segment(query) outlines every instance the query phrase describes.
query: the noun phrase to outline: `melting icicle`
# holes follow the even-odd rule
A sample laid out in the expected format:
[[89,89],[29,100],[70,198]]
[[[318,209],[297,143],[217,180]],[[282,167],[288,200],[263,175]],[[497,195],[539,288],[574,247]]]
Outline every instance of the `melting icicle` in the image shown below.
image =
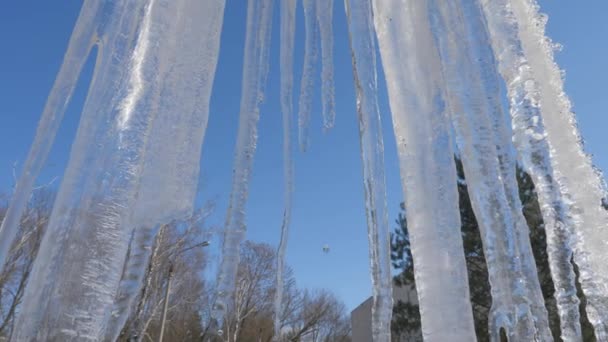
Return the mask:
[[103,6],[99,2],[87,1],[83,4],[80,14],[73,31],[63,63],[52,88],[40,120],[36,135],[23,168],[23,172],[16,185],[11,202],[0,227],[0,269],[4,266],[10,247],[19,229],[19,222],[26,206],[36,180],[47,158],[60,125],[83,66],[96,39],[97,30],[101,20]]
[[518,25],[507,0],[485,1],[481,2],[486,15],[488,27],[501,73],[506,82],[511,105],[511,114],[513,121],[513,139],[525,168],[532,177],[537,192],[547,238],[547,248],[555,289],[555,296],[559,312],[562,338],[568,341],[583,341],[580,323],[579,304],[575,283],[575,274],[571,262],[572,250],[569,244],[571,235],[569,219],[563,207],[567,204],[562,201],[551,164],[544,126],[540,114],[540,97],[538,85],[534,79],[528,62],[523,53],[522,46],[518,36]]
[[[115,100],[110,100],[115,94],[108,94],[113,88],[110,83],[117,72],[111,69],[120,60],[129,61],[129,53],[133,51],[138,40],[135,33],[119,36],[120,28],[112,30],[112,15],[106,15],[107,21],[102,25],[107,32],[100,32],[100,38],[108,44],[100,47],[90,92],[86,101],[76,139],[73,145],[69,163],[52,212],[51,217],[27,286],[21,311],[16,321],[14,336],[16,340],[68,340],[72,339],[95,340],[101,327],[104,311],[112,301],[111,283],[117,284],[121,265],[120,260],[124,256],[122,241],[128,241],[128,234],[117,227],[125,212],[120,208],[129,197],[140,158],[137,152],[142,143],[133,131],[126,132],[124,142],[133,143],[133,148],[116,154],[110,146],[119,145],[113,135],[117,135],[116,127],[111,124],[121,111]],[[145,2],[132,7],[115,5],[108,9],[109,13],[116,12],[125,14],[125,28],[133,33],[145,17],[143,9],[148,7]],[[114,52],[115,59],[110,58],[109,50],[117,43],[126,47]],[[146,125],[146,119],[138,116],[139,122],[131,128],[140,129]],[[107,165],[116,167],[116,172],[105,173],[101,170]],[[128,154],[133,157],[132,162],[119,163],[122,156],[125,160]],[[119,99],[128,97],[128,90],[120,93]],[[118,270],[108,268],[119,262]]]
[[395,133],[399,151],[402,182],[405,195],[408,221],[422,324],[422,331],[425,341],[475,341],[476,339],[470,302],[467,273],[461,236],[456,174],[447,113],[444,103],[439,58],[430,29],[427,1],[400,1],[374,0],[374,20],[387,83]]
[[490,70],[493,66],[492,55],[484,52],[483,19],[472,0],[463,0],[452,2],[432,0],[432,18],[434,36],[438,43],[450,106],[452,111],[454,128],[463,158],[463,163],[475,215],[479,222],[488,269],[493,300],[490,315],[490,333],[493,341],[500,341],[499,330],[503,327],[510,340],[535,341],[551,340],[546,316],[533,316],[532,311],[542,309],[543,303],[537,301],[535,285],[539,279],[530,279],[529,265],[534,262],[522,247],[529,243],[529,237],[517,229],[522,227],[516,224],[520,218],[514,215],[514,199],[509,189],[516,187],[515,178],[510,174],[504,160],[502,166],[498,163],[500,150],[496,149],[497,136],[495,128],[496,116],[494,120],[486,114],[500,115],[496,112],[500,107],[496,105],[497,95]]
[[519,195],[519,188],[516,178],[516,162],[511,143],[511,131],[507,123],[507,117],[503,111],[500,96],[500,83],[496,68],[496,63],[490,43],[485,19],[481,9],[476,1],[464,0],[462,7],[463,12],[468,24],[471,38],[471,45],[477,58],[477,65],[489,108],[488,112],[493,128],[494,138],[500,171],[500,178],[503,182],[505,195],[510,209],[514,227],[514,234],[520,259],[529,297],[531,314],[534,318],[538,339],[549,342],[552,338],[548,322],[548,315],[544,302],[535,261],[529,236],[529,229],[523,213],[521,201]]
[[345,0],[345,6],[349,29],[349,33],[354,79],[357,96],[357,108],[359,120],[360,144],[363,168],[366,211],[372,280],[373,295],[372,316],[372,341],[390,341],[390,325],[392,313],[392,287],[390,263],[390,232],[388,220],[384,166],[384,150],[381,119],[377,99],[376,52],[371,2],[362,0]]
[[304,61],[299,98],[298,111],[299,141],[300,148],[303,152],[309,147],[309,127],[313,101],[314,83],[314,77],[316,72],[318,39],[319,31],[315,21],[315,14],[316,0],[302,0],[304,10],[305,24],[305,48]]
[[572,218],[574,227],[575,245],[574,259],[580,270],[581,285],[586,296],[588,317],[594,327],[597,339],[601,341],[608,341],[608,249],[608,212],[601,206],[605,193],[601,178],[594,169],[590,157],[584,153],[575,118],[571,110],[571,104],[563,89],[563,82],[559,68],[554,61],[552,43],[545,35],[546,16],[539,14],[536,0],[511,0],[510,4],[517,20],[523,51],[528,60],[540,93],[540,108],[552,159],[555,178],[560,187],[562,198],[567,207],[571,208],[569,214]]
[[[181,39],[166,38],[171,51],[179,51],[179,57],[165,55],[163,65],[170,67],[159,70],[159,77],[162,81],[162,89],[156,92],[154,100],[157,105],[159,113],[173,113],[169,115],[156,116],[149,135],[155,138],[149,141],[146,153],[146,159],[138,188],[137,201],[129,224],[136,227],[136,240],[138,244],[133,247],[135,259],[121,283],[119,297],[112,310],[112,318],[116,324],[107,328],[108,336],[118,336],[129,314],[133,301],[139,292],[149,256],[151,246],[159,225],[178,218],[185,218],[192,214],[192,206],[196,194],[202,144],[206,130],[209,112],[209,104],[218,56],[225,0],[201,1],[180,0],[179,11],[204,20],[197,20],[195,26],[189,21],[181,20],[176,22],[171,35]],[[177,60],[189,61],[176,65]]]
[[141,24],[139,36],[130,62],[130,69],[128,85],[129,90],[125,96],[118,105],[120,113],[117,119],[119,131],[123,131],[129,128],[130,122],[133,118],[136,106],[141,99],[144,88],[144,82],[143,75],[144,63],[147,59],[151,44],[154,43],[150,41],[151,35],[151,13],[154,0],[150,0]]
[[[17,340],[99,340],[111,333],[103,329],[119,328],[107,321],[117,292],[127,252],[132,227],[152,228],[162,221],[190,215],[198,176],[199,155],[207,120],[209,98],[217,57],[223,5],[223,1],[202,2],[186,0],[174,1],[153,0],[146,2],[127,2],[108,5],[102,26],[100,56],[64,179],[26,291],[24,303],[14,329]],[[114,307],[119,309],[118,320],[127,316],[130,301],[119,300]],[[174,20],[187,16],[197,19],[201,26],[193,25],[191,20]],[[139,264],[129,271],[137,274],[146,264]],[[172,145],[164,134],[157,134],[161,129],[171,136]],[[209,41],[201,43],[200,35],[202,30]],[[165,197],[154,197],[157,186]]]
[[305,28],[305,50],[298,109],[299,143],[301,151],[305,151],[309,145],[309,128],[313,104],[314,86],[317,67],[319,36],[321,41],[321,51],[322,71],[321,75],[322,85],[322,104],[324,128],[329,129],[333,127],[335,118],[333,51],[333,0],[302,0],[304,10]]
[[293,61],[294,41],[296,22],[296,0],[282,0],[280,4],[280,16],[281,20],[280,39],[280,51],[281,99],[281,107],[283,118],[283,145],[284,175],[284,212],[280,239],[277,256],[277,284],[275,297],[274,328],[274,333],[275,339],[280,339],[281,335],[281,320],[283,312],[283,279],[285,254],[287,246],[289,233],[289,227],[291,219],[293,190],[294,186],[293,181],[294,175],[292,153],[292,144],[291,140],[293,105]]
[[322,83],[322,105],[325,130],[333,127],[335,120],[334,85],[333,52],[333,0],[316,0],[316,14],[319,27],[321,44],[321,53],[322,71],[321,75]]
[[257,124],[259,120],[259,107],[264,89],[268,69],[273,0],[249,0],[248,5],[241,101],[239,119],[239,125],[235,155],[233,180],[229,206],[227,214],[222,252],[222,259],[217,282],[218,286],[218,295],[213,312],[214,319],[221,329],[226,309],[235,287],[235,282],[239,258],[240,244],[244,239],[246,230],[245,215],[245,208],[248,195],[249,183],[257,139]]

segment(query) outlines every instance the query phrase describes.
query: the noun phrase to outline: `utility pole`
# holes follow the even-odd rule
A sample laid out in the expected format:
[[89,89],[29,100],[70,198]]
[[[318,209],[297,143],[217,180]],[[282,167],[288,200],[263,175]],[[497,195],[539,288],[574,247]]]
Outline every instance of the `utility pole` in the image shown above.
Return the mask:
[[[164,333],[166,320],[168,309],[169,297],[172,279],[173,273],[173,263],[171,260],[169,263],[169,267],[167,284],[164,301],[162,318],[161,323],[161,328],[158,341],[163,342]],[[204,241],[200,243],[177,252],[176,255],[178,255],[192,249],[199,247],[204,247],[209,246],[210,242],[208,241]]]
[[173,272],[173,265],[171,262],[169,266],[168,279],[164,301],[164,305],[161,323],[161,328],[159,338],[159,342],[163,342],[163,338],[164,334],[166,320],[168,308],[169,297],[172,278]]

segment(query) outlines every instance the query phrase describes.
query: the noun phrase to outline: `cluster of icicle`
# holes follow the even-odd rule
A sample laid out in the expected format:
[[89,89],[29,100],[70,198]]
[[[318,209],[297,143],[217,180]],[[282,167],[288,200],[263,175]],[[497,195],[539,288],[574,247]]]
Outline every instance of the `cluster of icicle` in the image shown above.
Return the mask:
[[[87,0],[83,4],[62,65],[43,112],[35,139],[0,232],[0,262],[4,262],[35,180],[45,162],[82,69],[90,53],[94,51],[95,68],[66,171],[25,292],[12,337],[16,341],[113,341],[118,337],[140,286],[153,237],[160,224],[191,215],[197,186],[201,148],[207,122],[210,96],[217,62],[224,7],[224,0],[191,1],[179,0],[103,1]],[[131,246],[133,258],[125,265],[130,240],[139,242]]]
[[[461,234],[454,152],[460,151],[474,210],[481,232],[493,297],[489,320],[492,341],[499,341],[501,328],[512,341],[552,341],[547,315],[519,197],[515,173],[517,159],[534,179],[547,235],[548,252],[564,341],[582,341],[572,259],[579,266],[581,285],[587,299],[587,313],[599,341],[608,341],[608,213],[600,207],[606,189],[583,148],[559,69],[553,59],[554,46],[544,33],[546,18],[538,12],[537,0],[345,0],[358,113],[373,292],[372,323],[375,342],[389,342],[392,307],[389,237],[381,118],[377,98],[376,53],[380,52],[398,150],[423,331],[425,341],[476,341]],[[126,320],[141,283],[153,238],[161,224],[191,215],[224,14],[224,0],[151,0],[106,2],[87,0],[83,5],[62,66],[43,113],[35,139],[0,232],[0,262],[4,262],[35,181],[47,157],[84,63],[95,46],[95,70],[67,167],[13,333],[15,340],[115,340]],[[246,234],[246,206],[257,137],[257,126],[269,65],[274,0],[248,0],[240,113],[232,189],[226,220],[214,318],[220,328],[235,285],[240,246]],[[298,105],[299,146],[307,149],[318,44],[321,48],[322,109],[325,129],[334,125],[333,46],[333,0],[304,0],[305,53]],[[280,57],[285,203],[278,254],[277,291],[275,301],[275,337],[281,336],[282,279],[291,212],[294,170],[292,153],[293,71],[297,0],[280,0]],[[501,103],[501,80],[506,83],[511,125]]]

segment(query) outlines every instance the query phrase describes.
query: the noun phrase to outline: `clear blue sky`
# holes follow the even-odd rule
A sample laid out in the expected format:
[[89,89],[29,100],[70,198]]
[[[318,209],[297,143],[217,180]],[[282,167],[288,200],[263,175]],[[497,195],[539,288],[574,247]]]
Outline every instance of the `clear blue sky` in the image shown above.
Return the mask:
[[[371,294],[358,133],[347,33],[342,0],[335,2],[336,127],[326,135],[321,132],[320,103],[317,95],[316,108],[311,126],[312,142],[310,152],[296,154],[296,184],[292,230],[288,252],[288,263],[293,267],[300,286],[333,289],[351,310]],[[12,185],[12,164],[24,161],[35,131],[40,114],[59,67],[81,3],[75,0],[55,1],[23,1],[0,2],[0,39],[2,46],[0,57],[0,192],[9,192]],[[604,19],[608,4],[605,0],[569,1],[541,0],[542,10],[549,14],[549,35],[564,46],[564,51],[558,54],[558,62],[567,72],[566,89],[574,103],[587,151],[593,154],[595,162],[601,169],[608,170],[608,153],[606,149],[608,70],[606,63],[608,56],[608,24]],[[200,200],[213,199],[218,203],[210,224],[221,225],[224,218],[232,171],[232,157],[237,125],[246,6],[243,0],[227,1],[220,58],[211,106],[211,115],[203,152]],[[258,146],[248,208],[249,238],[275,244],[278,240],[282,208],[281,118],[278,95],[278,8],[276,8],[270,72],[266,100],[262,108]],[[68,158],[69,148],[74,135],[91,70],[90,62],[84,73],[40,182],[61,176]],[[395,147],[384,87],[381,80],[381,109],[384,116],[388,194],[391,223],[396,216],[402,196],[397,167]],[[303,14],[299,7],[296,55],[296,89],[298,88],[303,52]],[[323,244],[328,244],[332,251],[328,254],[322,253]]]

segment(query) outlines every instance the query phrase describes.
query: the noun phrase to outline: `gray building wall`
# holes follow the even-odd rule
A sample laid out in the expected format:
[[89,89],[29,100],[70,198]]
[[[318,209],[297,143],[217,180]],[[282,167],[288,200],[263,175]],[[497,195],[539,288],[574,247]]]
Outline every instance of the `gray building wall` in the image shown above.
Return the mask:
[[371,313],[373,301],[373,297],[370,297],[352,311],[351,314],[352,342],[368,342],[372,341],[371,318]]
[[[371,314],[373,301],[373,297],[370,297],[351,312],[352,342],[372,342],[372,327]],[[414,287],[403,287],[393,286],[393,302],[395,303],[400,300],[400,301],[408,303],[417,304],[418,302],[416,291]],[[410,342],[415,342],[422,341],[422,337],[420,333],[416,333],[408,336],[392,336],[392,340],[399,342],[405,341]]]

